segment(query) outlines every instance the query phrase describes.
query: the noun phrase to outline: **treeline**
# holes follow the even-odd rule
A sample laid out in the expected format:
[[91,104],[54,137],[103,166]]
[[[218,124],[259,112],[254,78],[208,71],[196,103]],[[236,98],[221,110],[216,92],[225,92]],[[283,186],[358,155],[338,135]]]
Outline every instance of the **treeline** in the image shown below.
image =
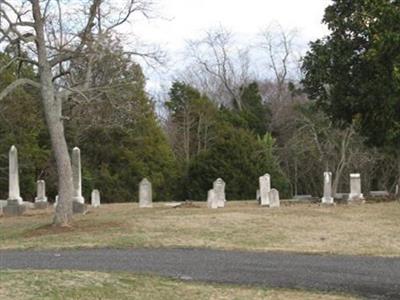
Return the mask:
[[[232,43],[231,34],[222,29],[208,32],[203,38],[189,43],[189,59],[184,70],[177,74],[163,102],[163,110],[156,112],[155,103],[145,91],[145,78],[140,66],[133,57],[125,54],[119,40],[106,35],[96,46],[96,56],[72,62],[68,78],[71,88],[81,79],[88,87],[84,93],[74,89],[74,97],[64,97],[63,116],[69,148],[79,146],[82,156],[84,197],[88,198],[93,187],[101,190],[103,202],[137,201],[138,184],[145,176],[152,182],[155,200],[203,200],[216,178],[221,177],[226,183],[227,199],[254,199],[260,175],[271,173],[272,185],[285,197],[302,194],[321,195],[324,170],[333,172],[333,193],[348,191],[349,173],[361,173],[364,194],[371,190],[394,190],[400,178],[400,155],[398,150],[400,138],[399,23],[399,4],[385,0],[373,2],[357,1],[352,4],[337,0],[327,8],[324,20],[333,32],[328,37],[315,41],[302,61],[302,80],[295,76],[298,60],[292,48],[292,36],[283,32],[276,36],[267,31],[262,34],[261,46],[269,60],[264,67],[273,76],[255,76],[248,66],[257,65],[245,49],[237,49]],[[0,198],[7,199],[8,181],[8,150],[13,143],[19,149],[21,192],[25,201],[34,199],[37,179],[46,179],[48,193],[51,199],[57,194],[57,178],[47,130],[43,120],[40,96],[34,88],[21,86],[3,100],[0,107]],[[18,78],[37,79],[37,70],[13,58],[12,52],[3,51],[0,55],[0,91]]]

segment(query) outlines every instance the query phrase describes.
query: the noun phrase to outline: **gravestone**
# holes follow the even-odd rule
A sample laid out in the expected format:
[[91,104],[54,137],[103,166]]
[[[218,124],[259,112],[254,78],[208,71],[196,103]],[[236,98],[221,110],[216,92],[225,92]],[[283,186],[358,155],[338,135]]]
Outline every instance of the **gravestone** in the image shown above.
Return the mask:
[[257,189],[256,194],[256,200],[258,204],[261,204],[261,200],[260,191],[261,190]]
[[361,177],[359,173],[352,173],[354,174],[350,174],[350,192],[348,200],[349,203],[354,202],[359,202],[364,200],[363,194],[361,192]]
[[335,204],[332,196],[332,173],[330,172],[324,172],[324,192],[322,200],[322,204],[331,205]]
[[218,207],[218,202],[215,195],[214,189],[212,189],[208,191],[207,200],[207,207],[213,209],[217,209]]
[[20,204],[18,200],[7,200],[7,204],[4,208],[3,206],[3,215],[6,216],[18,216],[22,215],[25,211],[26,210],[26,206],[22,204]]
[[46,209],[48,206],[48,200],[46,196],[45,185],[45,181],[43,180],[38,180],[37,183],[37,195],[35,199],[35,208],[38,209]]
[[10,148],[9,155],[9,195],[8,200],[16,200],[20,206],[23,202],[23,200],[20,195],[19,177],[18,160],[18,153],[17,149],[14,145]]
[[91,203],[92,207],[95,207],[96,208],[100,207],[100,194],[99,190],[95,189],[94,189],[91,194]]
[[72,209],[73,207],[73,214],[86,214],[87,212],[87,205],[84,203],[82,203],[77,201],[73,201],[72,204],[73,204]]
[[139,187],[139,207],[142,208],[149,208],[153,207],[152,202],[152,186],[150,182],[145,178],[140,182]]
[[225,191],[225,183],[222,178],[218,178],[213,184],[213,188],[215,196],[215,200],[217,204],[216,204],[218,208],[223,208],[225,205],[226,200]]
[[271,189],[271,191],[269,193],[269,200],[270,202],[269,207],[274,208],[280,207],[280,202],[279,191],[275,189]]
[[260,177],[259,176],[259,180],[260,198],[261,206],[269,206],[270,204],[269,193],[271,190],[271,186],[270,175],[268,174],[266,174]]
[[73,182],[73,201],[76,201],[80,203],[84,204],[85,201],[83,196],[82,195],[82,189],[81,164],[81,160],[80,149],[77,147],[75,147],[72,152],[71,161],[72,168]]
[[385,191],[370,191],[370,196],[374,198],[385,198],[390,197],[390,193],[388,191],[384,190]]

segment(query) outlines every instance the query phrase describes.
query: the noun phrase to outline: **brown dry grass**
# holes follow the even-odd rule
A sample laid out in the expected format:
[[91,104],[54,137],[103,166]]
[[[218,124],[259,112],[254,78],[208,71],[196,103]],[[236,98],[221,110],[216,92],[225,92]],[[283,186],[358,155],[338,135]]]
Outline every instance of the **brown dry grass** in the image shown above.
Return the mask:
[[195,205],[201,208],[184,207],[180,208],[170,208],[158,203],[154,209],[139,209],[137,204],[122,204],[104,205],[98,209],[91,209],[90,213],[84,216],[76,216],[73,228],[59,229],[50,226],[52,215],[51,209],[44,212],[31,211],[28,215],[16,218],[0,218],[0,249],[23,248],[45,249],[54,248],[87,247],[205,247],[223,249],[236,249],[258,251],[280,250],[300,252],[392,256],[400,256],[400,204],[396,202],[369,204],[357,206],[339,205],[335,207],[322,207],[316,204],[297,204],[274,209],[262,208],[251,202],[229,202],[226,208],[218,210],[208,210],[203,203]]
[[149,276],[120,273],[83,272],[73,271],[31,271],[0,271],[1,283],[0,288],[0,298],[17,300],[24,299],[86,299],[146,299],[161,300],[184,299],[211,299],[215,300],[236,299],[285,299],[289,300],[300,299],[316,300],[320,299],[333,300],[356,299],[346,295],[332,295],[316,292],[297,291],[261,288],[257,287],[235,286],[186,282],[154,276]]

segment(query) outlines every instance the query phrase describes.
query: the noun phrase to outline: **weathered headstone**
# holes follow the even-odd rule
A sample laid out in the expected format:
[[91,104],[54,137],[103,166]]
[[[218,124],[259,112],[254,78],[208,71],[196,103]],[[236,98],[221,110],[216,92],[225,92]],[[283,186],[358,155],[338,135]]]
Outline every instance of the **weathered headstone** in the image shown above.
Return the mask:
[[140,182],[139,187],[139,207],[142,208],[151,208],[152,206],[152,186],[150,182],[145,178]]
[[322,204],[326,204],[330,205],[334,204],[334,200],[332,196],[332,173],[330,172],[324,172],[324,192],[322,200]]
[[351,202],[359,202],[364,200],[363,194],[361,192],[361,177],[359,173],[352,173],[354,174],[350,174],[350,192],[348,201]]
[[81,164],[81,160],[80,149],[77,147],[75,147],[72,152],[71,162],[72,166],[73,182],[73,201],[76,201],[83,204],[85,201],[83,196],[82,195],[82,189]]
[[275,189],[271,189],[271,191],[269,193],[269,200],[270,202],[269,207],[273,208],[280,207],[280,202],[279,191]]
[[46,196],[45,187],[45,181],[43,180],[38,180],[37,183],[37,195],[35,199],[35,203],[34,205],[36,209],[44,209],[48,207],[48,200]]
[[3,207],[3,215],[6,216],[18,216],[22,215],[25,211],[26,210],[26,206],[19,203],[18,200],[8,200],[7,202],[7,206]]
[[91,203],[92,207],[98,208],[99,206],[100,208],[100,194],[99,190],[95,189],[94,189],[91,194]]
[[215,194],[214,189],[212,189],[208,191],[207,200],[207,204],[208,208],[215,209],[219,208],[218,207],[218,202]]
[[257,189],[256,194],[256,200],[258,204],[261,204],[261,200],[260,191],[261,190]]
[[20,194],[19,178],[18,159],[18,153],[17,149],[14,145],[10,148],[9,155],[9,195],[8,200],[16,200],[20,206],[23,202],[23,200]]
[[371,197],[376,198],[385,198],[390,197],[390,193],[388,191],[384,190],[385,191],[370,191],[370,193],[369,193]]
[[264,206],[269,206],[270,204],[269,193],[271,190],[270,174],[266,174],[260,177],[259,178],[259,185],[260,193],[261,205]]
[[77,201],[73,201],[73,214],[85,214],[87,211],[87,205],[83,203]]
[[54,206],[55,208],[58,204],[59,195],[56,195],[55,198]]
[[218,178],[213,184],[213,188],[215,196],[215,200],[217,203],[217,207],[219,208],[223,208],[225,205],[226,200],[225,193],[225,183],[222,178]]

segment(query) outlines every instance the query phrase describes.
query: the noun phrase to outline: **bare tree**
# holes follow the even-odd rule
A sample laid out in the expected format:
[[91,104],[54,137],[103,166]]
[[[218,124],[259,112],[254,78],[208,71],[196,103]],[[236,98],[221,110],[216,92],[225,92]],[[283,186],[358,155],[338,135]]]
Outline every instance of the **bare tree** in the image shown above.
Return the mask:
[[[64,132],[63,102],[73,99],[87,98],[86,93],[92,89],[90,80],[92,73],[92,64],[97,55],[95,47],[96,43],[101,41],[103,35],[113,33],[114,29],[128,21],[132,14],[136,12],[147,14],[150,8],[151,2],[146,0],[128,0],[118,3],[121,8],[117,9],[114,1],[100,0],[90,0],[86,5],[80,1],[70,1],[66,4],[59,0],[29,0],[23,1],[1,0],[0,15],[0,44],[5,45],[7,51],[14,54],[15,60],[34,65],[38,73],[39,77],[37,81],[25,78],[19,78],[4,89],[0,94],[0,100],[7,96],[20,86],[29,85],[40,90],[44,113],[56,162],[58,179],[59,199],[54,219],[54,225],[68,226],[72,220],[72,172],[70,158]],[[78,82],[74,80],[74,70],[78,61],[84,61],[87,67]]]
[[271,74],[272,72],[275,89],[271,100],[280,102],[284,96],[284,94],[288,92],[288,80],[297,80],[300,78],[293,78],[299,72],[300,68],[299,69],[300,56],[296,54],[294,47],[294,42],[297,35],[295,30],[286,31],[280,24],[271,24],[259,33],[260,42],[257,45],[264,51],[266,58],[266,71]]
[[241,87],[250,82],[250,62],[248,50],[239,48],[234,45],[233,34],[221,27],[216,29],[207,31],[204,38],[197,40],[188,41],[188,55],[191,62],[185,74],[184,80],[193,85],[200,89],[202,92],[206,92],[211,98],[223,104],[230,106],[234,105],[240,110],[242,109],[241,96]]

